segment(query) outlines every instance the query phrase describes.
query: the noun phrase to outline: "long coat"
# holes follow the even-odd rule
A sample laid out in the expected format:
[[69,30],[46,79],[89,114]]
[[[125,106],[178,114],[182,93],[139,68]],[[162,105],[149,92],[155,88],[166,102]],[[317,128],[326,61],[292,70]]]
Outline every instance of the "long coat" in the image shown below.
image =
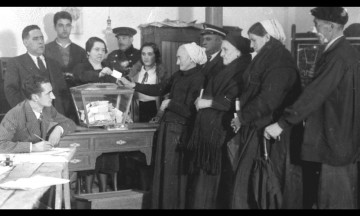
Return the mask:
[[301,153],[303,160],[323,163],[334,166],[344,166],[358,160],[360,143],[360,91],[360,73],[359,54],[343,36],[334,42],[322,55],[316,63],[315,68],[316,76],[314,80],[305,88],[303,93],[297,101],[290,107],[286,111],[283,118],[279,119],[279,125],[285,128],[290,125],[295,124],[304,120],[305,124],[304,139],[302,144]]
[[[10,59],[8,63],[8,67],[4,77],[4,89],[6,98],[10,106],[13,107],[25,99],[22,89],[23,84],[27,77],[36,74],[41,74],[41,72],[33,61],[28,53],[21,55]],[[46,57],[45,58],[48,76],[53,89],[53,93],[56,97],[53,103],[57,111],[69,118],[72,112],[73,114],[70,91],[67,87],[63,74],[58,64],[53,60]]]
[[208,81],[211,76],[215,76],[217,74],[224,68],[223,59],[220,55],[221,55],[221,51],[210,61],[209,61],[203,65],[202,71],[205,77],[204,83],[204,87],[207,85]]
[[20,103],[9,111],[8,112],[3,119],[0,125],[0,153],[26,153],[30,152],[30,142],[34,143],[42,141],[34,135],[36,134],[44,139],[46,139],[49,133],[53,127],[58,125],[62,127],[64,130],[63,136],[76,130],[76,124],[71,120],[58,113],[54,107],[45,107],[42,112],[42,118],[41,127],[43,131],[40,131],[40,126],[36,117],[28,101],[24,99],[24,101]]
[[166,109],[163,117],[160,123],[158,137],[156,144],[153,184],[152,189],[152,208],[157,209],[183,209],[185,206],[186,178],[181,161],[181,150],[188,140],[188,133],[192,130],[192,126],[196,111],[194,103],[199,94],[204,79],[199,67],[186,71],[178,71],[170,78],[163,82],[156,85],[136,84],[135,90],[139,92],[153,96],[163,95],[169,92],[171,101]]
[[[264,127],[274,122],[278,119],[284,108],[292,103],[297,97],[300,92],[301,88],[299,76],[296,65],[290,53],[280,42],[273,38],[271,38],[254,58],[243,76],[244,86],[241,96],[240,95],[241,110],[238,114],[241,123],[240,136],[240,140],[239,157],[237,158],[235,174],[232,204],[232,208],[238,208],[242,209],[255,208],[250,189],[250,175],[254,160],[259,154],[259,149],[263,139],[263,131]],[[283,182],[293,182],[297,186],[299,182],[299,177],[298,172],[300,168],[295,169],[289,164],[290,160],[289,155],[289,140],[290,133],[287,132],[281,136],[281,142],[274,144],[274,148],[270,150],[277,176],[283,180],[281,185],[288,185]],[[302,200],[296,200],[294,204],[284,204],[285,206],[298,204]],[[282,191],[288,192],[290,189],[283,187]],[[299,189],[296,192],[302,191],[297,187],[293,188]],[[291,170],[295,170],[295,175]],[[283,170],[287,171],[284,174]],[[298,178],[293,177],[294,175]]]

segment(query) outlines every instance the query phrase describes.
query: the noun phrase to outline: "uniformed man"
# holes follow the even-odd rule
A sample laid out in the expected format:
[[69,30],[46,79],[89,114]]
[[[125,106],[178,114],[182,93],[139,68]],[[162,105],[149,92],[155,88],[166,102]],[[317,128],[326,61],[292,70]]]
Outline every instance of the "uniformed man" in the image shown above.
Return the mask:
[[[204,69],[202,70],[207,80],[208,76],[217,74],[223,67],[223,61],[220,55],[221,51],[221,47],[222,41],[225,37],[227,33],[227,31],[226,30],[216,26],[209,24],[204,24],[204,28],[202,32],[201,31],[202,39],[202,45],[206,50],[206,52],[208,59],[207,63],[204,64]],[[204,86],[205,84],[206,86],[206,80],[205,82]]]
[[133,36],[138,32],[134,29],[129,27],[119,27],[113,29],[113,33],[114,33],[118,40],[118,44],[119,48],[118,50],[115,50],[109,54],[106,61],[107,63],[111,68],[121,72],[125,74],[126,76],[129,72],[130,68],[141,58],[141,54],[140,50],[134,48],[132,44],[133,42]]

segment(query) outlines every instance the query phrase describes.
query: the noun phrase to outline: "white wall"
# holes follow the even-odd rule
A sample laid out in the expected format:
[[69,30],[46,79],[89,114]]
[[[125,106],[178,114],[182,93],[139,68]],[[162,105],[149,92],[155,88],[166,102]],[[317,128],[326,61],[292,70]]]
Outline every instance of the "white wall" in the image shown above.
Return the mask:
[[291,28],[289,27],[292,23],[291,24],[292,19],[289,19],[289,15],[291,18],[291,10],[287,7],[223,7],[223,25],[230,26],[237,26],[243,29],[242,34],[244,37],[248,37],[247,32],[250,27],[255,23],[267,19],[276,18],[282,25],[284,29],[286,36],[286,44],[287,48],[290,48],[290,42]]
[[[11,57],[27,52],[23,44],[22,45],[21,33],[24,27],[31,24],[37,24],[42,29],[46,43],[55,39],[56,34],[53,28],[53,16],[56,12],[61,10],[61,7],[0,7],[0,12],[2,19],[0,19],[0,57]],[[290,50],[291,30],[291,25],[295,23],[297,28],[297,32],[306,32],[310,30],[313,25],[313,18],[309,12],[312,7],[223,7],[223,25],[232,26],[237,26],[243,29],[242,36],[247,37],[247,32],[250,26],[256,22],[266,19],[275,18],[283,25],[287,37],[286,46]],[[127,26],[137,29],[139,33],[134,36],[134,46],[140,48],[140,33],[137,27],[141,24],[152,22],[159,22],[165,19],[186,21],[187,22],[197,20],[197,24],[205,22],[205,7],[110,7],[110,17],[112,21],[112,27]],[[83,47],[89,37],[96,36],[105,40],[108,46],[109,52],[117,48],[117,42],[114,36],[105,34],[106,24],[109,13],[109,7],[83,7],[83,34],[71,34],[70,38],[74,42]],[[355,22],[360,23],[360,7],[347,7],[350,17],[348,25]]]
[[[294,13],[294,22],[296,25],[296,32],[307,32],[311,30],[311,29],[314,25],[313,21],[314,17],[310,14],[310,10],[315,7],[296,7]],[[349,21],[348,22],[345,26],[345,28],[351,24],[354,23],[360,23],[360,7],[344,7],[347,9],[349,17]]]
[[[0,12],[2,19],[0,19],[0,57],[10,57],[19,55],[25,53],[26,49],[22,43],[21,34],[24,27],[28,25],[35,24],[42,28],[46,43],[55,39],[56,34],[53,28],[53,18],[54,14],[62,9],[61,7],[0,7]],[[165,19],[176,20],[180,19],[186,22],[196,20],[200,23],[205,21],[205,7],[110,7],[110,17],[112,21],[112,27],[127,26],[137,29],[139,33],[134,36],[134,46],[140,48],[140,33],[137,27],[141,24],[163,21]],[[117,41],[113,35],[106,35],[105,31],[107,24],[107,20],[109,13],[109,7],[83,7],[83,34],[71,34],[70,38],[75,43],[83,47],[88,39],[93,36],[99,37],[105,40],[108,46],[109,52],[117,48]]]

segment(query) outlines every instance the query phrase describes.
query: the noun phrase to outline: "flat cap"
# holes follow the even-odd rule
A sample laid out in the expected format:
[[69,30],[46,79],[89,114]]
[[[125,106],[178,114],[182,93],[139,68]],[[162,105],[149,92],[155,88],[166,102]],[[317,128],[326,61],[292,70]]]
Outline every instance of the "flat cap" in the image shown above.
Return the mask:
[[252,50],[250,46],[250,42],[251,43],[249,39],[242,36],[240,32],[233,31],[229,33],[228,33],[225,38],[224,40],[226,40],[230,43],[240,51],[242,55],[248,54],[252,52]]
[[328,21],[344,25],[347,23],[348,19],[348,14],[346,10],[344,8],[340,7],[316,7],[311,10],[311,14],[315,17],[319,19]]
[[228,31],[222,28],[218,27],[214,25],[208,24],[203,24],[204,29],[202,30],[201,35],[210,34],[215,34],[225,37],[228,32]]
[[113,29],[113,32],[117,38],[118,35],[125,35],[132,36],[136,34],[138,32],[134,29],[129,27],[118,27]]

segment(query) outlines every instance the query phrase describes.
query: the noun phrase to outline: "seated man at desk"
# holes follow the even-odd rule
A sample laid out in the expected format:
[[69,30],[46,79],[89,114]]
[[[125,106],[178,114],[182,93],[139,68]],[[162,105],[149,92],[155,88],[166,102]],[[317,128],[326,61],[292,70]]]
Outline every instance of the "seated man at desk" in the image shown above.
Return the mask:
[[52,91],[52,86],[47,78],[39,75],[32,75],[27,78],[22,86],[24,94],[26,98],[25,100],[9,110],[1,122],[0,127],[0,153],[26,153],[40,151],[47,151],[58,145],[61,137],[74,131],[76,127],[75,123],[58,112],[52,105],[52,101],[55,97]]

